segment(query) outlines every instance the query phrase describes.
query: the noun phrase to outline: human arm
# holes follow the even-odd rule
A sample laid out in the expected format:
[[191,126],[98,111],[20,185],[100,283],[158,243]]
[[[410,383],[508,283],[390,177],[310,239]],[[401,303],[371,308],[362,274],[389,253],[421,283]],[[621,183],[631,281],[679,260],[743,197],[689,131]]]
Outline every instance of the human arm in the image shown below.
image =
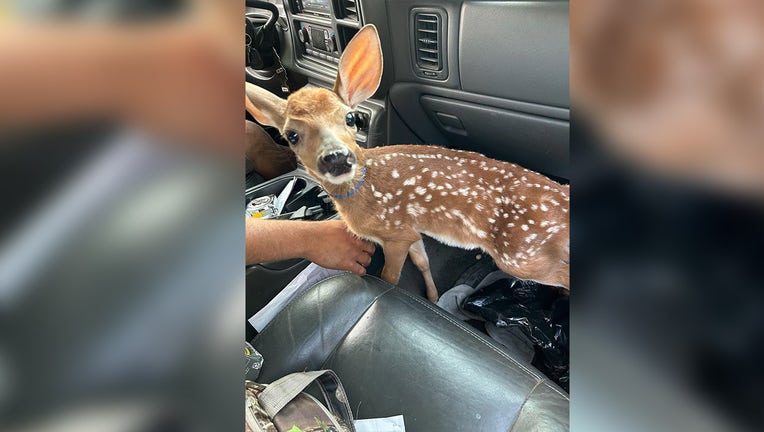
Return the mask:
[[360,275],[365,274],[365,268],[371,261],[371,256],[375,250],[374,245],[358,238],[348,231],[344,222],[340,220],[320,221],[301,221],[263,220],[253,218],[246,218],[246,264],[294,258],[304,258],[324,267],[341,270],[347,270]]

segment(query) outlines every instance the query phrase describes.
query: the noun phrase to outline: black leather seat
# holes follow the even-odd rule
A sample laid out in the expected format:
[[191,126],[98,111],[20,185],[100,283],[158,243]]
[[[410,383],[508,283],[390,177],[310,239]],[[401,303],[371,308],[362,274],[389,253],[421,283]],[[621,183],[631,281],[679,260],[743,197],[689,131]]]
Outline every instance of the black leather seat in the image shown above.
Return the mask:
[[343,274],[318,283],[289,304],[251,343],[265,358],[259,381],[268,383],[291,372],[329,368],[337,372],[346,390],[356,419],[403,415],[407,432],[458,431],[568,431],[568,395],[532,367],[518,361],[506,350],[427,301],[375,278]]

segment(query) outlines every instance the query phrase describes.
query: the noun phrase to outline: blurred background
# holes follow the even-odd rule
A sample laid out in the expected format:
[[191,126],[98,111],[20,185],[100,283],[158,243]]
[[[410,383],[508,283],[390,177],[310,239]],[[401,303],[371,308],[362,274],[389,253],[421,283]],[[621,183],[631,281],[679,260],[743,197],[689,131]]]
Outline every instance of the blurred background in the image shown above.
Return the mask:
[[571,5],[571,94],[574,115],[572,133],[573,252],[571,422],[572,430],[764,430],[764,410],[758,394],[764,385],[760,364],[764,354],[764,192],[764,3],[757,0],[572,0]]
[[[241,430],[241,359],[244,252],[241,200],[244,132],[242,121],[242,2],[223,0],[0,0],[0,183],[4,203],[0,208],[0,430]],[[764,430],[764,410],[757,395],[764,382],[759,363],[764,357],[764,90],[764,4],[759,0],[571,0],[571,48],[573,243],[571,426],[577,431],[684,430]]]
[[243,430],[242,353],[244,301],[244,249],[241,198],[243,189],[242,54],[242,2],[211,0],[28,0],[0,2],[0,193],[4,201],[0,209],[0,431],[45,431]]

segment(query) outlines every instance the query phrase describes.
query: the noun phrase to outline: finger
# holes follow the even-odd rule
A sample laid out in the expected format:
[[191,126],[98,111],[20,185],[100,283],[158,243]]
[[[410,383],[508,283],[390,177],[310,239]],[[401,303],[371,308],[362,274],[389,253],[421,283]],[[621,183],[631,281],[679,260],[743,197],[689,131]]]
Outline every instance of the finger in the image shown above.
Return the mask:
[[365,253],[361,253],[357,258],[357,262],[363,266],[366,267],[371,263],[372,259],[372,258],[369,254]]
[[361,247],[364,252],[366,252],[371,255],[375,252],[375,248],[374,244],[370,242],[364,241]]
[[364,276],[366,273],[366,269],[360,264],[356,262],[353,263],[349,265],[349,270],[354,273],[360,276]]

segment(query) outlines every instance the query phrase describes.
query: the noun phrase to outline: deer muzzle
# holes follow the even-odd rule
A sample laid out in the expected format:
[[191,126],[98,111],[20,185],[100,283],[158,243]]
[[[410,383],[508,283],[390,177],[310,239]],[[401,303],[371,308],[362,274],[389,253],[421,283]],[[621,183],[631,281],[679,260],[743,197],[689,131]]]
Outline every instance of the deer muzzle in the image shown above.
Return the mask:
[[348,148],[338,148],[324,152],[318,157],[317,166],[321,174],[328,174],[335,177],[338,177],[348,173],[352,170],[356,161],[356,156]]

